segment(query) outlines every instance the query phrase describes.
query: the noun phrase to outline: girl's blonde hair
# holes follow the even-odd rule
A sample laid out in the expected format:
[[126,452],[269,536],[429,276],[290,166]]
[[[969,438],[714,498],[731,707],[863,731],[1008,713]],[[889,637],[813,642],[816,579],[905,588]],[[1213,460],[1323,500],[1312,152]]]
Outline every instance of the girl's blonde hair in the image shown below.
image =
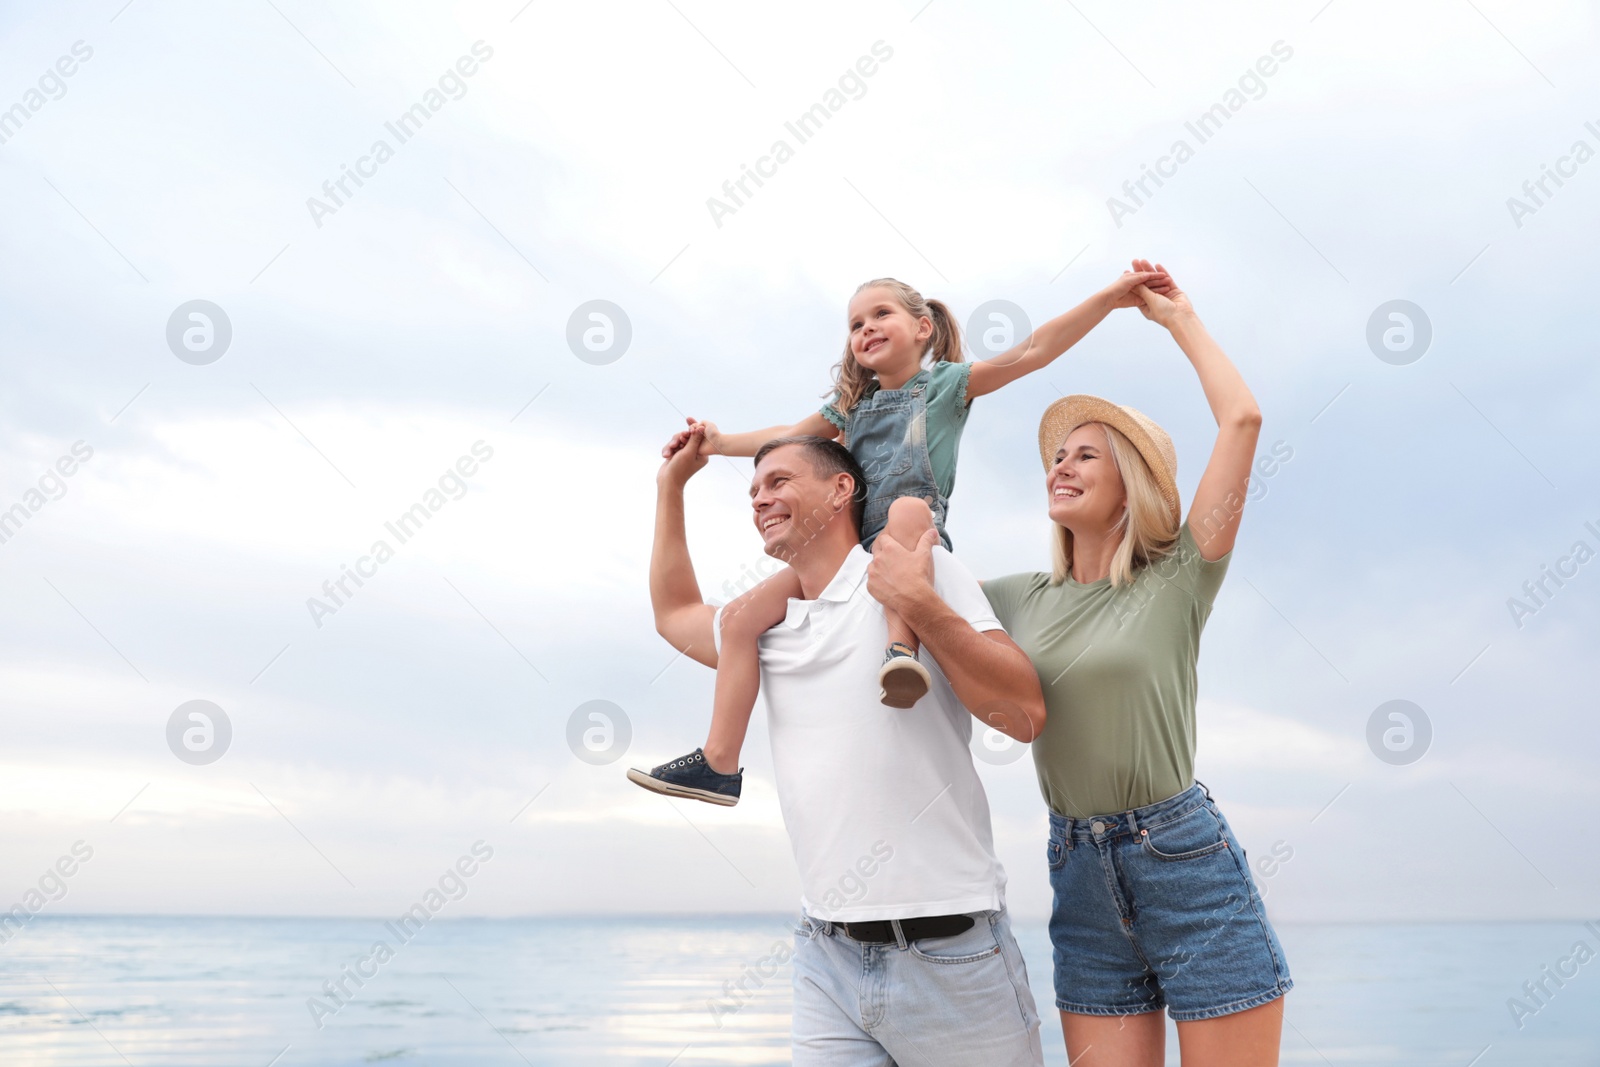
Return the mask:
[[[1094,425],[1104,432],[1114,464],[1124,484],[1127,501],[1126,508],[1118,525],[1122,538],[1112,558],[1109,577],[1113,587],[1132,582],[1137,569],[1170,555],[1177,547],[1180,531],[1148,465],[1136,447],[1119,431],[1102,422],[1086,422],[1069,428],[1062,439],[1084,425]],[[1052,539],[1053,572],[1050,584],[1060,585],[1071,574],[1073,535],[1066,527],[1054,525]]]
[[[933,326],[927,349],[936,361],[963,363],[959,325],[947,306],[939,300],[925,298],[908,284],[892,278],[879,278],[861,284],[853,296],[869,288],[881,287],[890,291],[905,310],[914,318],[929,317]],[[834,407],[842,414],[847,414],[866,394],[869,386],[875,379],[874,373],[856,362],[847,336],[843,357],[834,369]]]

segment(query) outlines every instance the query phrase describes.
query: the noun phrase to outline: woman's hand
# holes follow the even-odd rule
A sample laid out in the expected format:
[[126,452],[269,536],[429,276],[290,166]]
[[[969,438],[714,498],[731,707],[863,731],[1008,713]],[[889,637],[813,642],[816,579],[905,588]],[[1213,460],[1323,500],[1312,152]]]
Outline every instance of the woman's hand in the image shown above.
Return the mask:
[[1134,286],[1132,295],[1141,302],[1139,306],[1143,316],[1169,329],[1182,320],[1195,318],[1196,314],[1186,294],[1179,289],[1159,263],[1153,266],[1146,260],[1134,260],[1135,269],[1147,271],[1153,269],[1166,281],[1164,287],[1142,284]]
[[1147,265],[1142,268],[1137,267],[1132,271],[1125,271],[1118,279],[1101,291],[1101,297],[1113,308],[1139,307],[1144,305],[1142,299],[1135,290],[1140,286],[1146,286],[1155,292],[1164,292],[1173,287],[1171,281],[1159,268],[1151,268]]

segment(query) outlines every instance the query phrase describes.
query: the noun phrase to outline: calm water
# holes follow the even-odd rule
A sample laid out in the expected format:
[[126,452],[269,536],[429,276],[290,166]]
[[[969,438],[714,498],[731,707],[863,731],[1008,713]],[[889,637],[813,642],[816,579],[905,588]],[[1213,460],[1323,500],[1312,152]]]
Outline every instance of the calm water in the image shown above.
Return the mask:
[[[789,968],[766,958],[789,939],[786,916],[735,918],[434,921],[380,965],[345,1006],[314,1025],[307,998],[335,1007],[321,987],[383,938],[393,947],[399,940],[377,920],[42,917],[0,949],[0,1065],[112,1064],[268,1067],[386,1063],[446,1067],[482,1064],[759,1065],[787,1063]],[[1296,980],[1283,1047],[1284,1063],[1563,1067],[1600,1066],[1600,957],[1582,967],[1518,1030],[1505,1001],[1584,941],[1600,950],[1600,940],[1577,923],[1445,925],[1282,925],[1280,929]],[[1049,952],[1042,923],[1016,923],[1045,1022],[1047,1063],[1066,1063],[1049,991]],[[723,984],[763,969],[776,972],[736,1000],[723,998]]]

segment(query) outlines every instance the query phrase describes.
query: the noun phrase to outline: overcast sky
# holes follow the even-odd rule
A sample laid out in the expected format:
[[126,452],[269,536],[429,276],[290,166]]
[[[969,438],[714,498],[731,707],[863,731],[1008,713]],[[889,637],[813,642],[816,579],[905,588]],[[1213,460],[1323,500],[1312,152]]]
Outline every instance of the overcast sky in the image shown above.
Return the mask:
[[[645,587],[658,448],[688,413],[740,430],[797,419],[820,403],[856,284],[891,274],[949,302],[964,322],[986,300],[1011,300],[1035,323],[1068,309],[1142,256],[1167,265],[1264,407],[1263,451],[1291,455],[1259,483],[1202,647],[1199,769],[1255,858],[1293,849],[1262,885],[1282,919],[1581,917],[1600,910],[1594,703],[1600,566],[1572,548],[1600,549],[1593,321],[1600,137],[1593,5],[1344,0],[1184,7],[1088,3],[998,9],[951,0],[775,9],[692,0],[611,5],[192,3],[107,0],[0,11],[0,275],[0,510],[19,505],[0,545],[0,906],[10,906],[80,839],[94,849],[54,912],[395,914],[480,838],[496,849],[457,914],[788,910],[798,895],[760,714],[746,749],[746,799],[732,811],[664,801],[625,782],[623,770],[676,756],[702,740],[714,678],[654,635]],[[1193,371],[1162,329],[1124,310],[1046,371],[976,403],[966,434],[949,532],[979,577],[1049,567],[1036,420],[1061,392],[1090,392],[1141,408],[1172,431],[1187,501],[1214,431]],[[715,461],[690,488],[690,541],[708,596],[761,562],[740,461]],[[1043,808],[1027,755],[982,769],[1018,912],[1046,912]],[[221,759],[193,766],[168,747],[168,720],[192,699],[223,708],[232,733]],[[589,700],[620,707],[632,738],[610,764],[585,763],[568,744],[569,719]],[[1369,720],[1393,699],[1422,708],[1432,736],[1390,763],[1369,744]],[[592,300],[615,304],[609,352],[569,344],[569,321]],[[431,501],[428,522],[403,543],[384,525]],[[359,564],[369,575],[334,602],[322,589]],[[768,175],[732,199],[723,188],[759,165]],[[786,126],[822,105],[804,142]],[[1547,565],[1570,575],[1528,598]]]

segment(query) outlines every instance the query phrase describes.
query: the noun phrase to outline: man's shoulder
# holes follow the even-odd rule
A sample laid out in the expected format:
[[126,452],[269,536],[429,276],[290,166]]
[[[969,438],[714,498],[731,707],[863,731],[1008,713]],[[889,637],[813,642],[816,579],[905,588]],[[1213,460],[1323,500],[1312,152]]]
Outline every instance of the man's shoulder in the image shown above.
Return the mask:
[[1003,625],[994,613],[981,585],[964,563],[941,546],[933,548],[934,572],[934,590],[948,607],[979,631],[1004,630]]
[[980,583],[968,568],[952,552],[940,545],[936,545],[931,549],[934,565],[934,582],[936,590],[943,595],[945,585],[962,588],[980,589]]

